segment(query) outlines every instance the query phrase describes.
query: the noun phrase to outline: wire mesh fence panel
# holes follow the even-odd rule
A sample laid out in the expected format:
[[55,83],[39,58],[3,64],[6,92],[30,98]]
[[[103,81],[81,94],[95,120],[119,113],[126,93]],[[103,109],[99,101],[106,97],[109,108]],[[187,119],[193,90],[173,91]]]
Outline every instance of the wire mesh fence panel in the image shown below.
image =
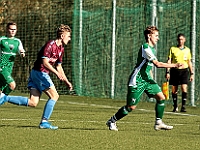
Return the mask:
[[[33,66],[33,64],[37,56],[37,53],[40,49],[48,40],[56,38],[56,28],[61,24],[67,24],[72,27],[72,15],[73,5],[72,1],[56,0],[44,1],[46,0],[34,0],[30,1],[20,0],[14,0],[10,1],[6,0],[0,0],[1,6],[0,5],[1,12],[0,16],[1,20],[0,30],[1,36],[6,34],[5,28],[6,30],[6,25],[9,21],[13,21],[17,22],[18,30],[16,37],[20,38],[26,51],[26,57],[24,58],[16,57],[15,64],[13,70],[13,76],[17,84],[16,90],[19,90],[23,92],[27,92],[27,80],[29,76],[29,73]],[[71,43],[69,43],[65,50],[65,57],[62,65],[69,79],[71,79]],[[66,93],[67,89],[65,85],[58,81],[56,76],[53,75],[52,78],[54,81],[55,85],[60,93]]]
[[[103,0],[105,1],[89,0],[84,1],[80,0],[36,0],[29,1],[21,0],[0,0],[1,5],[0,8],[0,31],[1,35],[5,35],[5,27],[7,22],[11,20],[17,21],[18,27],[17,37],[21,39],[26,51],[26,58],[17,57],[13,71],[13,75],[17,84],[17,89],[23,92],[27,92],[27,80],[31,69],[36,58],[37,53],[47,40],[55,38],[55,31],[57,26],[62,23],[67,24],[72,28],[72,41],[66,46],[63,67],[69,79],[73,83],[75,92],[79,95],[107,98],[112,96],[113,58],[115,63],[114,70],[114,99],[126,99],[126,95],[128,78],[135,64],[137,58],[137,54],[140,47],[145,41],[143,32],[147,25],[152,25],[152,18],[153,6],[152,1],[142,0],[136,0],[116,1],[116,8],[113,1]],[[159,29],[159,35],[160,39],[157,45],[157,57],[159,61],[166,62],[169,48],[177,44],[177,37],[178,33],[184,33],[187,39],[186,46],[192,48],[192,17],[193,1],[189,0],[169,0],[165,1],[157,0],[156,7],[156,14],[155,22]],[[200,44],[199,25],[200,19],[199,15],[200,1],[196,1],[197,6],[196,17],[196,48],[195,68],[195,103],[199,105],[199,90],[200,86],[198,77],[199,71],[199,52]],[[58,80],[56,76],[52,74],[52,78],[60,94],[68,94],[66,86]],[[165,79],[165,69],[157,69],[156,81],[161,86]],[[147,100],[146,96],[142,96],[142,100]],[[113,23],[115,26],[115,30],[113,30]],[[188,90],[190,93],[190,85]],[[116,16],[113,16],[114,12]]]

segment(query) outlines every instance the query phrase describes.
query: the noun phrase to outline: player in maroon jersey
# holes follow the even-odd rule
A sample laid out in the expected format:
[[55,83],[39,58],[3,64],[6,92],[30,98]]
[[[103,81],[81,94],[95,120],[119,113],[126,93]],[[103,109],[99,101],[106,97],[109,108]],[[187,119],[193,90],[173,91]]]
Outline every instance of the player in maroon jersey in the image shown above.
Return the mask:
[[36,107],[40,99],[42,92],[44,92],[49,98],[45,105],[41,121],[39,127],[39,128],[44,129],[58,129],[58,127],[56,126],[52,126],[48,121],[53,111],[54,107],[55,104],[59,97],[59,95],[49,75],[49,71],[55,74],[60,80],[66,83],[70,90],[72,90],[72,85],[68,80],[65,74],[61,64],[62,64],[62,59],[64,52],[64,45],[67,45],[68,43],[71,39],[71,30],[69,26],[61,24],[59,28],[57,30],[57,37],[55,40],[51,40],[46,43],[41,49],[38,53],[38,55],[31,72],[28,81],[28,87],[30,91],[30,97],[29,99],[24,97],[18,96],[3,96],[1,95],[0,101],[0,105],[1,105],[6,102],[12,103],[14,104],[27,106]]

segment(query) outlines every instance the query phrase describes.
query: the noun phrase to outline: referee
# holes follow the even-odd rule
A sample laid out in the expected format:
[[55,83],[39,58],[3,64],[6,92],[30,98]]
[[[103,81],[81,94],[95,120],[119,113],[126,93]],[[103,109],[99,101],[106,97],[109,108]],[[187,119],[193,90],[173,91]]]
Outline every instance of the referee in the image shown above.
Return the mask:
[[186,108],[185,108],[187,97],[187,93],[188,81],[192,81],[194,76],[193,75],[193,71],[191,59],[191,52],[189,48],[184,45],[186,41],[186,38],[184,34],[180,33],[177,37],[178,45],[176,46],[172,46],[169,51],[169,54],[167,63],[183,63],[184,65],[178,68],[167,68],[166,71],[166,77],[168,81],[169,79],[169,85],[172,85],[172,95],[173,103],[174,109],[173,107],[173,112],[177,112],[178,110],[178,102],[177,98],[178,88],[179,84],[181,86],[182,96],[182,104],[180,112],[186,112]]

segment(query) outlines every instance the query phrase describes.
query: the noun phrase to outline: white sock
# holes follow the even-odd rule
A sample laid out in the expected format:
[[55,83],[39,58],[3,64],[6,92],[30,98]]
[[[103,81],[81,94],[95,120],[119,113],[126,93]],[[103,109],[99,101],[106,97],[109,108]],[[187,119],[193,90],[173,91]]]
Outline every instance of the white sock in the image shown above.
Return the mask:
[[6,95],[4,93],[0,93],[0,98],[1,98]]
[[156,119],[156,124],[161,124],[162,123],[162,119]]
[[43,123],[44,122],[49,122],[47,120],[43,119],[41,122]]

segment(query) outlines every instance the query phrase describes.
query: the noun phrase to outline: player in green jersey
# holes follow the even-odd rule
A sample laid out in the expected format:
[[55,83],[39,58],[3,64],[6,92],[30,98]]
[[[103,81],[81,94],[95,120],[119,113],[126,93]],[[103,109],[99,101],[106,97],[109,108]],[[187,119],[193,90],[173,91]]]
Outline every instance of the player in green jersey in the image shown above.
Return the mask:
[[163,123],[162,120],[164,112],[165,104],[165,97],[162,92],[160,87],[158,85],[153,79],[152,76],[152,72],[151,70],[153,66],[154,65],[159,68],[176,68],[181,66],[183,65],[178,63],[176,64],[169,64],[161,62],[158,61],[155,55],[155,50],[154,46],[155,46],[159,39],[159,30],[154,26],[149,26],[145,29],[144,34],[146,42],[146,43],[142,45],[138,53],[138,56],[136,65],[129,79],[128,86],[127,101],[126,105],[120,108],[115,115],[112,116],[106,123],[110,130],[118,131],[116,124],[116,120],[117,121],[126,116],[130,112],[135,109],[140,100],[141,95],[145,92],[148,96],[148,97],[152,97],[156,99],[155,112],[156,112],[154,129],[157,130],[166,129],[164,130],[169,130],[173,128],[173,126],[169,126]]
[[7,95],[16,88],[16,84],[11,74],[12,74],[13,67],[15,58],[18,52],[23,58],[25,55],[25,51],[22,44],[21,40],[15,37],[15,36],[17,32],[17,25],[15,22],[11,22],[7,24],[6,29],[6,36],[4,36],[0,37],[0,91]]

